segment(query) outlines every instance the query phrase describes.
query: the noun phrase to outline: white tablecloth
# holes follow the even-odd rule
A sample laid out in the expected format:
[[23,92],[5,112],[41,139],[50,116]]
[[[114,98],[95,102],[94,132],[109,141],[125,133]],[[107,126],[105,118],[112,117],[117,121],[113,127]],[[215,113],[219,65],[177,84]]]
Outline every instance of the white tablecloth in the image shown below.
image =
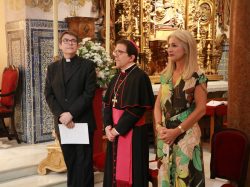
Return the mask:
[[[226,81],[208,81],[208,85],[207,88],[208,92],[212,92],[223,91],[225,92],[228,91],[228,82]],[[154,93],[154,95],[158,95],[158,91],[160,86],[160,84],[153,84],[152,86]]]

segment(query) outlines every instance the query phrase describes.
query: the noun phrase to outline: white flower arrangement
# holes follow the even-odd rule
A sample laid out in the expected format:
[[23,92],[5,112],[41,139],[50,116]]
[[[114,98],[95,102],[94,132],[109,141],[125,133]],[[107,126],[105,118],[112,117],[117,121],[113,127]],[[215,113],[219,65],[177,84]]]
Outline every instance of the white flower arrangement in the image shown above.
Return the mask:
[[84,38],[79,44],[79,46],[77,54],[81,57],[92,60],[96,65],[97,80],[97,84],[101,87],[107,87],[108,84],[111,79],[115,73],[115,70],[111,68],[114,66],[114,63],[110,56],[106,51],[104,47],[102,47],[100,43],[96,43],[90,40],[90,38]]

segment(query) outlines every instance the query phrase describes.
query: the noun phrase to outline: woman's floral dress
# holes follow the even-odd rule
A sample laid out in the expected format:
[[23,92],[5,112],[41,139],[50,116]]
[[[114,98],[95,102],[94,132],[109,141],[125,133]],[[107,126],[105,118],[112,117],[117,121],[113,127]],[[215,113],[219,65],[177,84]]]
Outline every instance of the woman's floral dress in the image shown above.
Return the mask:
[[[158,138],[157,141],[157,155],[159,159],[158,168],[159,166],[158,186],[163,187],[205,187],[205,181],[203,169],[202,150],[200,143],[201,130],[196,122],[191,129],[189,129],[184,133],[177,137],[174,143],[170,146]],[[172,79],[166,80],[162,74],[161,79],[161,84],[162,88],[161,97],[162,121],[167,128],[174,128],[186,119],[195,108],[194,91],[196,86],[207,81],[207,79],[202,72],[199,71],[194,73],[190,79],[185,81],[181,78],[177,80],[175,85],[173,85]],[[203,84],[203,88],[206,89]]]

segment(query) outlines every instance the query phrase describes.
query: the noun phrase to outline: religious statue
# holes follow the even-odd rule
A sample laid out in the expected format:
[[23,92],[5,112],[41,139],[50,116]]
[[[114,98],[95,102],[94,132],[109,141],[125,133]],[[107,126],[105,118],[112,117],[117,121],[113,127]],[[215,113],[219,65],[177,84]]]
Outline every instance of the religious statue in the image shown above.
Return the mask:
[[218,21],[218,25],[222,31],[227,31],[228,29],[230,18],[230,8],[231,0],[220,0],[222,1],[218,1],[217,11],[218,17],[219,18]]
[[105,1],[101,0],[92,0],[92,12],[97,12],[98,10],[99,16],[99,17],[103,17],[105,14]]
[[153,18],[152,19],[152,20],[157,27],[157,28],[161,29],[162,28],[177,28],[184,29],[184,21],[183,14],[181,8],[181,7],[176,6],[175,2],[172,0],[156,0],[153,6],[154,7],[151,14]]

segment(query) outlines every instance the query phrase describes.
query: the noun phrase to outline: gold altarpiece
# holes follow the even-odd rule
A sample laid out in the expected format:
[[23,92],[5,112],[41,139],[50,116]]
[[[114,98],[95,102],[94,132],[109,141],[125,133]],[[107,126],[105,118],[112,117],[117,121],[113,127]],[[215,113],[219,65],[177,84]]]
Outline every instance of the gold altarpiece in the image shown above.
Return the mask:
[[217,66],[220,60],[222,51],[216,45],[216,25],[217,21],[215,0],[111,0],[111,44],[114,44],[117,39],[124,38],[130,39],[136,42],[140,50],[138,64],[143,69],[151,76],[151,80],[155,81],[155,77],[165,68],[167,63],[166,40],[169,33],[177,29],[186,29],[190,31],[197,40],[198,56],[198,61],[199,65],[205,72],[210,80],[218,80],[223,78],[217,74]]

